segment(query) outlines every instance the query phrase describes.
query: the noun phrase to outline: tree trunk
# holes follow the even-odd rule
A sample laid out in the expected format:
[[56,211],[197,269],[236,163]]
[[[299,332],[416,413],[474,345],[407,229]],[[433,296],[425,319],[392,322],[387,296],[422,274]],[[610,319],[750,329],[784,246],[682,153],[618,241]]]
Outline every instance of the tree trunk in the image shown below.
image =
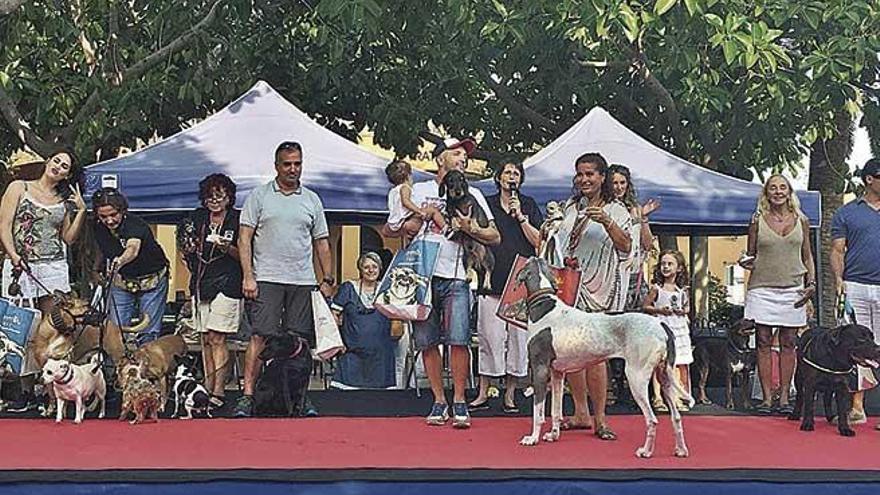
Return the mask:
[[847,167],[846,160],[852,149],[854,128],[852,118],[845,110],[840,109],[835,116],[837,131],[836,136],[829,140],[815,142],[811,148],[810,159],[810,172],[808,189],[820,192],[822,199],[820,245],[815,256],[821,274],[818,313],[821,325],[831,327],[836,325],[835,317],[836,299],[834,276],[830,268],[831,235],[830,231],[833,214],[843,203],[843,192],[845,187]]

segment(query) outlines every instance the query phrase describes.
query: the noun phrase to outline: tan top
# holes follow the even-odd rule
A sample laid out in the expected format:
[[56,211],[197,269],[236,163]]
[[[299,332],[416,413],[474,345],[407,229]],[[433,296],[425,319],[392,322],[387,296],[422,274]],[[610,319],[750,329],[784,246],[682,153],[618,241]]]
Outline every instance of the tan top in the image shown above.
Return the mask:
[[797,218],[794,228],[785,236],[781,236],[766,223],[762,215],[757,218],[758,225],[756,257],[749,281],[749,288],[760,287],[791,288],[802,285],[804,275],[807,271],[802,259],[802,247],[804,236],[802,218]]

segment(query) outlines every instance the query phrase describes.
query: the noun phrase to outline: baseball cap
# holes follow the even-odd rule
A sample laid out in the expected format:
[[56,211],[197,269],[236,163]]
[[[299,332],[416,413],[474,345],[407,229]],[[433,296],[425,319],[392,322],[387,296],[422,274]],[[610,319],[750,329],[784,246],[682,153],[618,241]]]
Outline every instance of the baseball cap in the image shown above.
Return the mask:
[[869,176],[873,176],[876,177],[880,176],[880,159],[875,158],[867,161],[861,171],[860,177],[861,177],[863,181]]
[[437,158],[443,151],[455,149],[462,147],[464,148],[468,156],[471,156],[476,147],[476,142],[470,137],[461,140],[454,138],[448,138],[437,144],[432,153],[432,157]]

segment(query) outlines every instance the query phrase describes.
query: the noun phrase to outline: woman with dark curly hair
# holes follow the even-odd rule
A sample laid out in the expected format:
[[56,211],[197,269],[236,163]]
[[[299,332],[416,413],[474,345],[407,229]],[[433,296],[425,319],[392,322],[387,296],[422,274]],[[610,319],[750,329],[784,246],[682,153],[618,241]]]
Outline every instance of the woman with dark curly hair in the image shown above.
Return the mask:
[[236,186],[228,176],[219,173],[207,176],[199,184],[199,196],[202,206],[196,209],[178,230],[178,243],[188,268],[191,273],[190,290],[193,300],[193,311],[195,326],[202,335],[202,346],[206,388],[212,394],[211,402],[216,409],[223,406],[226,379],[229,368],[229,354],[226,344],[226,336],[237,333],[241,316],[242,280],[237,243],[240,211],[235,209]]

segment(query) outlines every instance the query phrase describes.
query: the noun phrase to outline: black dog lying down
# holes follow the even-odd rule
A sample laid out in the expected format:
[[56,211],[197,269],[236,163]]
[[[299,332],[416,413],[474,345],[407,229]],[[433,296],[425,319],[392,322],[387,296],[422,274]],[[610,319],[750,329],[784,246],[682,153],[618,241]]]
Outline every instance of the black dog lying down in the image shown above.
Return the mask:
[[254,398],[255,402],[255,415],[260,416],[279,416],[294,417],[302,413],[312,368],[312,358],[308,343],[300,337],[284,333],[267,339],[265,347],[259,357],[266,365],[255,386]]
[[860,325],[848,324],[830,330],[821,328],[810,329],[799,338],[797,349],[797,365],[795,377],[797,396],[794,411],[788,416],[789,420],[803,419],[799,428],[803,431],[814,431],[814,408],[815,392],[820,391],[825,393],[825,402],[826,416],[830,420],[830,403],[832,394],[836,396],[838,432],[844,436],[855,436],[855,431],[849,426],[848,417],[851,406],[851,400],[848,385],[849,375],[857,364],[876,368],[880,359],[880,347],[874,341],[874,336],[869,329]]
[[749,346],[750,337],[755,333],[755,326],[752,320],[740,319],[728,327],[727,338],[707,338],[695,339],[694,346],[694,367],[698,373],[696,401],[701,404],[711,404],[706,394],[706,385],[711,371],[714,376],[717,372],[724,378],[725,388],[725,408],[734,409],[735,405],[733,389],[737,388],[740,404],[747,409],[749,402],[749,376],[756,366],[756,351]]

